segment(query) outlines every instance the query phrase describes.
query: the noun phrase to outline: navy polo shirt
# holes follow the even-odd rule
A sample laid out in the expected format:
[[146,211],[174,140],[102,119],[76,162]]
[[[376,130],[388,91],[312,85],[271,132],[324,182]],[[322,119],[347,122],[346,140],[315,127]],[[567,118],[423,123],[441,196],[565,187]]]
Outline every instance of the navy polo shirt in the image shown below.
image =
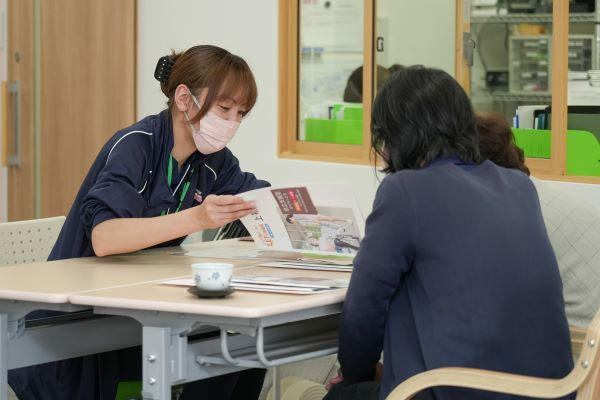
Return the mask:
[[[345,385],[373,379],[374,367],[384,349],[384,370],[379,399],[384,399],[399,383],[420,372],[441,367],[470,367],[550,378],[563,378],[572,368],[569,332],[564,310],[561,281],[556,260],[544,224],[536,191],[530,179],[520,171],[502,168],[488,161],[476,166],[461,164],[458,160],[446,159],[435,162],[420,170],[405,170],[387,176],[380,185],[366,227],[366,233],[354,262],[354,268],[342,315],[339,355]],[[454,399],[513,400],[521,397],[459,389],[439,388],[424,393],[423,399],[449,400]]]
[[[49,258],[53,260],[94,255],[91,240],[91,230],[100,223],[115,218],[157,217],[167,210],[173,211],[178,207],[181,188],[175,195],[167,180],[167,168],[173,145],[173,135],[171,115],[167,109],[159,114],[147,117],[133,125],[118,132],[104,145],[83,182]],[[228,148],[209,155],[204,155],[196,151],[188,159],[179,171],[175,171],[174,181],[187,173],[185,180],[189,180],[190,184],[181,205],[180,211],[198,205],[208,195],[236,194],[269,185],[267,181],[257,180],[253,174],[241,171],[238,160]],[[184,236],[160,245],[178,245],[183,241]]]

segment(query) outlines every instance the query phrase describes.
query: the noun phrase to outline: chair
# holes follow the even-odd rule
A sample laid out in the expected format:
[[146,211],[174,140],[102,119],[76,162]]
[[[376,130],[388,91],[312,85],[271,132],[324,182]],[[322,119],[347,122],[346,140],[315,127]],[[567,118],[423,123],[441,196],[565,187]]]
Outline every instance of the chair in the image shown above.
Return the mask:
[[[4,266],[22,264],[32,262],[41,262],[46,260],[51,250],[55,243],[59,233],[65,220],[65,216],[61,216],[43,219],[0,223],[0,252],[2,256],[0,259],[0,267]],[[13,391],[9,387],[9,400],[18,399]]]
[[408,400],[424,389],[439,386],[447,386],[469,388],[502,393],[546,399],[558,398],[577,391],[577,400],[592,400],[600,398],[600,354],[598,350],[600,342],[600,310],[590,324],[585,334],[585,338],[582,342],[582,329],[571,327],[572,347],[576,351],[581,344],[579,357],[573,369],[564,379],[549,379],[475,369],[450,367],[431,370],[416,375],[398,385],[388,396],[385,400]]
[[51,250],[55,243],[59,233],[65,220],[64,216],[49,218],[14,222],[0,223],[0,252],[2,256],[0,259],[0,266],[13,265],[35,262],[41,262],[46,260]]
[[576,327],[574,326],[570,326],[571,347],[574,360],[576,360],[581,352],[582,349],[585,342],[585,337],[587,332],[585,328]]

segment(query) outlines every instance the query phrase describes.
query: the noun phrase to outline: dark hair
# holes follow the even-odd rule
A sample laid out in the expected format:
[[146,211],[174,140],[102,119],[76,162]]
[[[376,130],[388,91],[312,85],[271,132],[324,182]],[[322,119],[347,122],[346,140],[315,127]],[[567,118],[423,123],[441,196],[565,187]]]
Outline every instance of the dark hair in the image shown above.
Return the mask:
[[287,222],[291,224],[292,223],[293,215],[294,214],[288,214],[285,219],[286,219]]
[[[343,96],[343,101],[353,103],[362,103],[363,77],[363,67],[361,66],[352,72],[348,79]],[[390,75],[390,70],[380,65],[377,65],[377,86],[373,90],[377,90],[382,87]],[[395,68],[399,67],[399,64],[394,64]]]
[[400,64],[394,63],[396,64],[392,64],[388,69],[391,75],[392,74],[402,71],[407,68],[406,67]]
[[479,134],[479,144],[481,155],[483,159],[488,159],[498,165],[507,168],[517,169],[529,175],[530,171],[525,164],[525,159],[523,150],[516,146],[514,136],[510,127],[503,115],[495,112],[481,113],[477,115],[477,127]]
[[197,113],[192,122],[196,122],[204,116],[216,101],[226,98],[232,98],[238,90],[242,89],[243,104],[247,106],[247,111],[251,110],[257,99],[257,89],[254,77],[247,63],[240,57],[232,54],[226,50],[215,46],[207,45],[201,45],[193,47],[182,53],[173,52],[170,57],[173,63],[167,79],[161,83],[161,90],[169,98],[168,103],[169,108],[173,108],[173,98],[177,86],[184,84],[194,93],[203,88],[208,88],[207,97],[199,113]]
[[386,164],[382,172],[391,173],[404,169],[419,169],[437,158],[455,156],[465,162],[479,162],[480,158],[475,115],[468,97],[460,85],[449,74],[440,70],[415,65],[401,70],[391,76],[381,90],[374,101],[371,121],[372,141],[371,145],[376,154],[382,157]]

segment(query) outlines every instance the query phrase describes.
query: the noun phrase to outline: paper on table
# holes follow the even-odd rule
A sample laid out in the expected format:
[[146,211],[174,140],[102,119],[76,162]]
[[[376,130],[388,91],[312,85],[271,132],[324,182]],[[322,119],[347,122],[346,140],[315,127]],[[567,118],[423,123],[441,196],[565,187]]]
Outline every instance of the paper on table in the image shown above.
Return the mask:
[[231,286],[237,289],[244,290],[276,291],[278,292],[280,291],[306,293],[311,293],[319,291],[327,290],[331,290],[333,288],[318,288],[296,287],[292,287],[277,285],[251,284],[252,283],[232,283]]
[[285,262],[267,262],[259,265],[261,266],[275,268],[283,268],[296,269],[313,270],[332,271],[337,272],[352,272],[353,266],[323,264],[299,263]]
[[[241,290],[295,294],[310,294],[321,293],[346,288],[348,284],[348,280],[342,280],[324,279],[300,277],[290,278],[267,276],[241,276],[233,279],[231,283],[231,287]],[[179,286],[191,287],[195,284],[192,278],[184,278],[180,279],[174,279],[160,282],[161,284]],[[234,279],[240,279],[243,281],[237,281]],[[287,285],[284,281],[288,281]]]
[[172,279],[160,282],[159,283],[161,284],[179,286],[184,286],[188,287],[195,286],[195,282],[194,282],[193,278],[182,278],[178,279]]
[[340,290],[340,288],[319,289],[317,288],[294,288],[282,286],[268,285],[237,284],[231,286],[238,290],[277,293],[292,294],[305,295],[322,293]]
[[260,251],[257,249],[241,247],[223,247],[217,246],[204,249],[200,249],[191,251],[185,253],[186,256],[205,258],[226,258],[251,259],[259,257]]
[[347,288],[349,283],[349,279],[325,279],[321,278],[297,276],[298,277],[286,277],[267,275],[246,275],[242,276],[234,276],[231,282],[231,285],[245,284],[251,284],[272,285],[288,287],[319,288],[325,289],[334,288]]
[[179,255],[202,258],[249,259],[282,260],[301,260],[309,262],[314,262],[328,264],[351,265],[354,255],[345,255],[341,256],[324,253],[308,253],[296,251],[263,250],[255,248],[245,248],[230,246],[219,247],[221,246],[189,251],[184,253],[175,253]]

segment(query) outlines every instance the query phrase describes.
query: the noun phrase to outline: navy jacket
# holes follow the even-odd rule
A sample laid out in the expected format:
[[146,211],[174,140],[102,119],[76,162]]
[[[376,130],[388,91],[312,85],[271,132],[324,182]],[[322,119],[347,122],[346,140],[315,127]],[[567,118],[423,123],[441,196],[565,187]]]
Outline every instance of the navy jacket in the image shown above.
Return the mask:
[[[405,170],[387,176],[380,185],[366,227],[366,233],[354,262],[354,268],[342,316],[339,355],[345,385],[373,379],[373,368],[384,349],[384,372],[379,398],[384,399],[399,383],[418,373],[435,368],[449,366],[471,367],[551,378],[563,378],[572,368],[569,333],[564,311],[561,282],[557,264],[544,224],[536,191],[530,179],[520,171],[501,168],[488,161],[476,166],[462,164],[457,160],[439,160],[420,170]],[[518,397],[454,389],[442,388],[425,393],[424,399],[448,400],[453,399],[514,399]]]
[[[167,209],[174,210],[179,202],[178,196],[173,196],[173,189],[167,184],[167,167],[173,145],[172,121],[168,109],[159,114],[146,117],[135,124],[116,133],[103,147],[83,182],[48,260],[54,260],[94,255],[91,240],[91,230],[100,223],[115,218],[156,217]],[[182,172],[189,168],[192,172],[189,189],[182,203],[181,210],[197,205],[209,194],[235,194],[270,185],[265,181],[257,180],[253,174],[242,172],[235,156],[226,148],[213,154],[203,155],[197,151],[191,155],[182,168]],[[183,237],[160,245],[178,245],[183,241]]]

